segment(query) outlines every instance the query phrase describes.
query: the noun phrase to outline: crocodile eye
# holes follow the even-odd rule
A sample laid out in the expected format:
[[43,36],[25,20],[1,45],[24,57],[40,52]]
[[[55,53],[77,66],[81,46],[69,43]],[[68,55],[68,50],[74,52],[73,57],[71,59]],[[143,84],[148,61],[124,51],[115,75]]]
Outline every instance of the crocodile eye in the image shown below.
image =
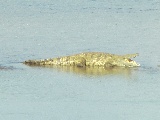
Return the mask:
[[130,62],[134,61],[130,59],[125,59],[126,61]]
[[128,59],[129,62],[132,62],[134,60]]

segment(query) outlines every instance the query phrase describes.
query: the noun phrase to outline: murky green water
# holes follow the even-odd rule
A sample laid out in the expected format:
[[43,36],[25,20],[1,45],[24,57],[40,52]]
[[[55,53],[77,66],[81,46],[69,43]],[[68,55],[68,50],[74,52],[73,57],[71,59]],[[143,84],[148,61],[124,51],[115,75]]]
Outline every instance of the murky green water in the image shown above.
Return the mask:
[[[160,114],[160,54],[159,50],[160,26],[160,2],[156,0],[151,1],[147,0],[141,1],[95,1],[97,0],[87,1],[53,1],[49,0],[45,1],[41,0],[23,1],[19,0],[15,1],[0,1],[0,4],[0,74],[0,119],[5,120],[15,120],[19,119],[28,120],[51,120],[55,119],[62,120],[104,120],[108,119],[113,120],[160,120]],[[35,59],[48,58],[78,53],[86,51],[98,51],[118,54],[139,53],[140,55],[135,60],[141,64],[141,67],[128,69],[121,68],[117,69],[96,69],[86,68],[64,67],[32,67],[22,64],[23,61],[30,59]]]

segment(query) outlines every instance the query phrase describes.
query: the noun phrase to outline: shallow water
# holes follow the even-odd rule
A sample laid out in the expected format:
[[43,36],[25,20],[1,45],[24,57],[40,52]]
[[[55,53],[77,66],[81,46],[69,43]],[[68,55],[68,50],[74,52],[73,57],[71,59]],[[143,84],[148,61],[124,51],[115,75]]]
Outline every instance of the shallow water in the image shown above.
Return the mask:
[[[114,1],[93,0],[89,1],[58,1],[48,0],[44,2],[43,0],[23,1],[19,0],[13,1],[9,0],[5,1],[0,1],[0,21],[1,25],[0,40],[0,113],[0,119],[5,120],[15,120],[19,119],[28,120],[49,120],[53,119],[68,120],[79,120],[83,119],[102,120],[110,119],[115,120],[159,120],[160,118],[160,60],[159,44],[160,32],[160,4],[159,0],[127,1],[116,0]],[[141,67],[128,69],[121,68],[113,69],[100,69],[65,67],[33,67],[22,64],[23,61],[30,59],[35,59],[48,58],[78,53],[86,51],[98,51],[119,54],[138,53],[141,55],[134,59],[141,64]]]

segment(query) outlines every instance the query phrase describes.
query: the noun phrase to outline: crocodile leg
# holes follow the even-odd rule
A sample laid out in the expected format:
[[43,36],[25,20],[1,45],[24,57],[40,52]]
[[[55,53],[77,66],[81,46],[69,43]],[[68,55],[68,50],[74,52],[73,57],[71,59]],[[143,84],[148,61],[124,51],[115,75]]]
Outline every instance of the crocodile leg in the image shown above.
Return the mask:
[[75,58],[75,65],[78,67],[85,67],[86,65],[86,59],[82,57],[79,57]]

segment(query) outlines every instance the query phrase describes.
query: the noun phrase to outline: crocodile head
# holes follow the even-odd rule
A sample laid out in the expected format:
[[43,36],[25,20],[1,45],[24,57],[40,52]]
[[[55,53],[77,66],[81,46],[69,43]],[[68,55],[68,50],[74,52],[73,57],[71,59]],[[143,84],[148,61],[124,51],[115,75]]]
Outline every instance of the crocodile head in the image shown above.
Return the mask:
[[133,60],[129,58],[124,58],[123,61],[123,65],[126,67],[136,67],[140,66],[140,64]]
[[121,56],[116,56],[113,61],[112,65],[115,66],[129,67],[137,67],[141,65],[130,58],[134,58],[139,55],[136,53],[136,54],[129,54]]

